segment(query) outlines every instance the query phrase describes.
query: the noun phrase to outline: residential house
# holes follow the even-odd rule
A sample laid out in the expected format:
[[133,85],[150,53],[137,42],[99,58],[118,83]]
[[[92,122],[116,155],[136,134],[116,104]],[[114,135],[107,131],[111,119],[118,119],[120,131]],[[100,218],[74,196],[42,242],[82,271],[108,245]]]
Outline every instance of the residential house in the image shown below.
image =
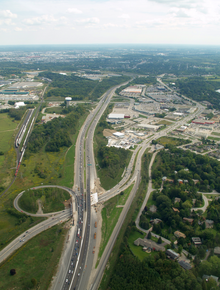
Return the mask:
[[212,220],[207,219],[205,220],[206,228],[213,228],[214,225],[214,221]]
[[172,208],[174,212],[179,212],[177,213],[181,212],[176,208],[172,207]]
[[177,238],[181,238],[181,237],[185,239],[186,237],[187,236],[183,233],[179,231],[175,231],[174,234],[175,237]]
[[181,198],[175,197],[174,203],[178,203],[177,202],[179,203],[181,200]]
[[184,270],[188,270],[192,269],[192,266],[188,263],[182,260],[177,262],[179,263],[179,264]]
[[193,223],[194,219],[190,218],[188,218],[184,217],[183,220],[184,222],[188,222],[191,226]]
[[151,205],[150,209],[149,210],[153,213],[155,213],[157,211],[157,207],[155,205]]
[[173,259],[173,260],[178,259],[180,255],[174,251],[170,249],[167,249],[166,253],[167,257]]
[[203,244],[202,243],[200,237],[192,237],[192,241],[195,246]]
[[220,247],[215,247],[214,250],[214,254],[216,255],[220,255]]

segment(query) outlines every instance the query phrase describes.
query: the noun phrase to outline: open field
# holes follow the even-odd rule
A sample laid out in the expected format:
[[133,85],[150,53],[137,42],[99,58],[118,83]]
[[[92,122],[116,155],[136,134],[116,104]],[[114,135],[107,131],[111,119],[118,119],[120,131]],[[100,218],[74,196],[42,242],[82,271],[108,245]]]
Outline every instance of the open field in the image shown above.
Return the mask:
[[170,125],[174,123],[166,120],[162,120],[160,121],[156,124],[161,125]]
[[54,114],[52,113],[61,114],[61,112],[63,109],[63,107],[59,107],[61,106],[57,107],[46,108],[45,113]]
[[[7,260],[0,265],[0,289],[11,289],[24,290],[32,288],[33,289],[39,289],[44,290],[48,289],[51,280],[55,272],[61,253],[67,229],[63,229],[62,225],[58,225],[40,234],[25,244],[17,251]],[[16,269],[16,275],[12,276],[10,274],[10,269]]]
[[46,213],[61,211],[65,209],[64,202],[66,200],[70,199],[70,197],[69,193],[59,188],[41,188],[43,189],[27,190],[25,191],[22,196],[19,200],[19,206],[25,211],[32,213],[37,213],[38,209],[38,203],[40,203],[42,208],[43,212]]
[[168,144],[169,144],[173,145],[178,146],[190,143],[192,142],[189,140],[182,139],[169,137],[162,137],[157,140],[159,144],[164,145],[164,146]]
[[10,130],[15,130],[19,123],[19,121],[16,121],[9,117],[7,113],[1,113],[0,116],[0,132]]
[[209,136],[208,138],[209,140],[220,141],[220,138],[214,137]]

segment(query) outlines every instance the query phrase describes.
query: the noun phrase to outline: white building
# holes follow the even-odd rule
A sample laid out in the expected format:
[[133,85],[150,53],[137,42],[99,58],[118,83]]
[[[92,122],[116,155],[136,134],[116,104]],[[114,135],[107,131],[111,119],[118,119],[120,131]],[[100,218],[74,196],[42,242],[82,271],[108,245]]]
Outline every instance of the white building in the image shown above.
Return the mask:
[[115,132],[114,134],[113,132],[113,135],[119,138],[123,138],[124,137],[124,133],[119,132]]
[[14,105],[16,110],[17,109],[20,107],[26,106],[24,102],[16,102]]
[[123,114],[112,113],[108,115],[108,119],[124,119],[124,114]]

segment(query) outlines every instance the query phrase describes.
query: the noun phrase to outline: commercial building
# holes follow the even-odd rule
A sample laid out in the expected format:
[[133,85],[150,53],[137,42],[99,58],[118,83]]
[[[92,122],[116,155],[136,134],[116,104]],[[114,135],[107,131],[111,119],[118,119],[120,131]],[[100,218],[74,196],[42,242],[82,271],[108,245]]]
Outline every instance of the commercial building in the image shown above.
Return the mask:
[[179,254],[170,249],[169,248],[166,252],[166,255],[170,258],[174,260],[178,259],[179,258]]

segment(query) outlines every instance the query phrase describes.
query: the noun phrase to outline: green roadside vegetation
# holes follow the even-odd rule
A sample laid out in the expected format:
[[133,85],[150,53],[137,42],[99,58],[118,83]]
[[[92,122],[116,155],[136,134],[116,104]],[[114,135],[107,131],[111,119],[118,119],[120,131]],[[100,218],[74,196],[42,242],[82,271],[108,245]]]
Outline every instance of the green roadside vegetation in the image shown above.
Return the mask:
[[136,194],[134,197],[133,201],[120,231],[107,264],[108,265],[105,269],[101,283],[99,289],[102,290],[108,289],[110,280],[115,270],[116,265],[120,256],[122,247],[126,246],[129,247],[128,240],[130,233],[130,229],[136,231],[135,223],[134,222],[145,197],[148,183],[149,179],[148,174],[148,169],[152,154],[145,153],[142,158],[142,162],[141,181]]
[[53,188],[44,188],[32,190],[33,189],[26,190],[23,194],[19,200],[19,207],[25,211],[29,212],[30,213],[35,213],[37,212],[39,207],[38,204],[39,202],[43,211],[43,213],[47,213],[61,211],[65,209],[64,202],[65,201],[71,198],[68,192],[59,188],[51,187]]
[[117,222],[123,208],[119,206],[124,206],[130,193],[133,187],[133,183],[125,190],[121,192],[116,196],[105,202],[101,213],[102,215],[102,230],[101,228],[102,233],[101,236],[102,236],[96,266],[97,267],[107,244]]
[[220,139],[220,138],[214,137],[209,136],[208,139],[210,140],[219,141]]
[[[57,225],[43,232],[32,239],[26,243],[19,249],[8,258],[7,260],[0,264],[0,289],[13,289],[22,290],[35,289],[44,290],[48,289],[52,279],[54,275],[58,265],[64,243],[65,237],[67,230],[63,228],[63,225]],[[10,275],[10,269],[15,269],[16,273],[15,275]]]
[[112,126],[107,123],[105,119],[111,110],[113,105],[111,104],[106,110],[100,119],[99,123],[97,125],[94,136],[94,149],[96,164],[98,164],[97,173],[100,179],[101,186],[107,190],[113,187],[118,184],[121,179],[124,169],[128,164],[132,154],[131,150],[127,150],[119,148],[111,147],[107,147],[107,139],[103,135],[103,129],[113,129]]

